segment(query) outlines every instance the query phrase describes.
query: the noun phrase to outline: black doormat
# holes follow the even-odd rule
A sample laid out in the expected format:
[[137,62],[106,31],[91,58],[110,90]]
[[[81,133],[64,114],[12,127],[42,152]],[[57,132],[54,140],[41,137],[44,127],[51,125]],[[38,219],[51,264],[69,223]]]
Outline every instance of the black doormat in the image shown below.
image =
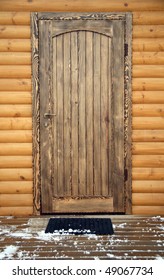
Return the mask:
[[79,235],[88,234],[107,235],[111,234],[110,235],[114,233],[112,224],[111,219],[107,218],[50,218],[45,233],[66,234],[70,234]]

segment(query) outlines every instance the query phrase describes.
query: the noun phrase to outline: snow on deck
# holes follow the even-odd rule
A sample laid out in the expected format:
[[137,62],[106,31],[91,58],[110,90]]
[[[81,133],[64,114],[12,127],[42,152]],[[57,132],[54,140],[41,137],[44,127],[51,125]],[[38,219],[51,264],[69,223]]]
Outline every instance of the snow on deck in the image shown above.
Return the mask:
[[45,234],[44,231],[49,219],[46,217],[21,218],[7,217],[0,217],[0,259],[64,259],[128,259],[164,259],[164,218],[159,216],[148,217],[126,216],[110,216],[113,223],[114,235],[101,236],[88,233],[83,235],[74,235],[64,231],[56,232],[53,234]]

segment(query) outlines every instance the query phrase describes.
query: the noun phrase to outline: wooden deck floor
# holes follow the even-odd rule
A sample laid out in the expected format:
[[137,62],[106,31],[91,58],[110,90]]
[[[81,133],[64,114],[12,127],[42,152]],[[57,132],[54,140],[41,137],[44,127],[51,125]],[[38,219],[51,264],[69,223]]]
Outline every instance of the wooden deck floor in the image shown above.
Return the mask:
[[153,217],[147,216],[109,216],[112,220],[115,233],[111,236],[104,236],[88,235],[82,236],[45,234],[44,231],[48,221],[49,217],[24,217],[20,218],[6,217],[0,217],[0,259],[82,259],[119,259],[123,260],[130,259],[164,259],[164,218],[157,216]]

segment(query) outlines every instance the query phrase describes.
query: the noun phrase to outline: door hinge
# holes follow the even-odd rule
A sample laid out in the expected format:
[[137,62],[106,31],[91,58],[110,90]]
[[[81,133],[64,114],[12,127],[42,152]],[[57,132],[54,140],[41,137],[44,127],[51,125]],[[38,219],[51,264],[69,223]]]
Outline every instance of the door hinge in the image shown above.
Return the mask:
[[128,44],[124,44],[124,52],[125,56],[128,56]]

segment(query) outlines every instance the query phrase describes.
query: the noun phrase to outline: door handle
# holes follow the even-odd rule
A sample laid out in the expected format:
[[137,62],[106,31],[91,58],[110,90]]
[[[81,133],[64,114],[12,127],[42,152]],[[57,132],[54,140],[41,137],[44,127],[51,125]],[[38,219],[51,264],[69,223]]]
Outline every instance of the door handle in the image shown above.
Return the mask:
[[55,116],[56,116],[56,114],[50,113],[45,113],[44,116],[44,118],[49,118]]

